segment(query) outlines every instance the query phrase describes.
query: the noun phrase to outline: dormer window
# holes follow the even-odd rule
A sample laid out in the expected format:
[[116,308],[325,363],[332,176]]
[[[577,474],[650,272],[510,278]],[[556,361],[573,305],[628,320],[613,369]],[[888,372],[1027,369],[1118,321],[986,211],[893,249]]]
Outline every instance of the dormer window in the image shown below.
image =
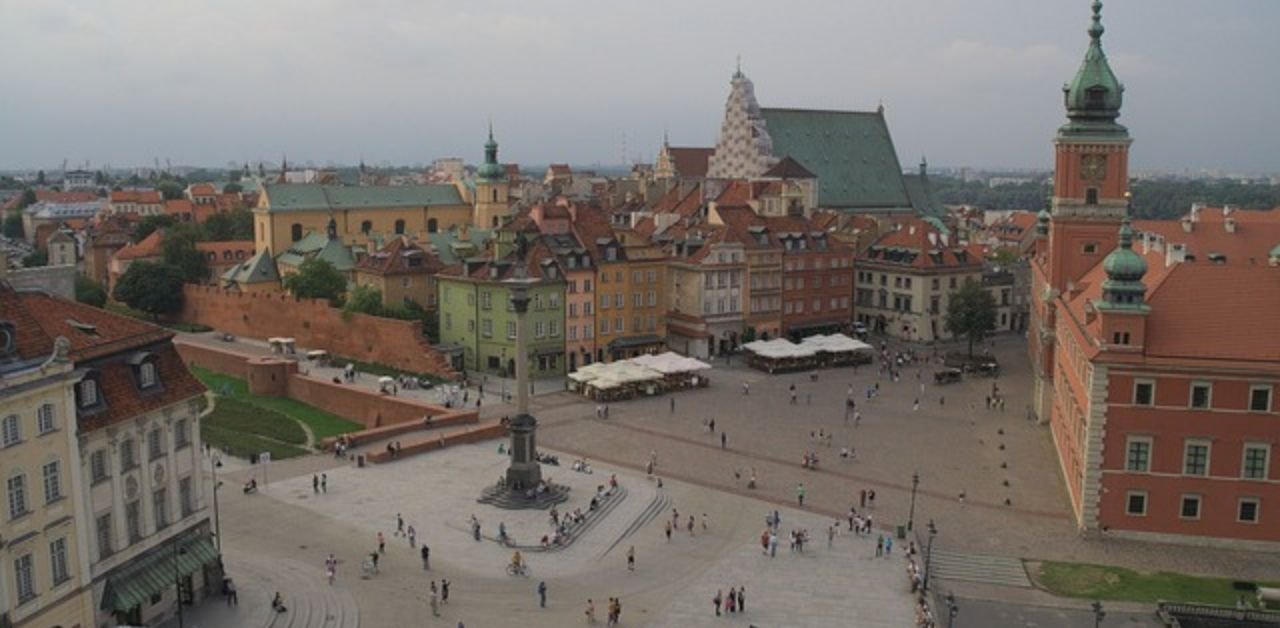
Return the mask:
[[127,361],[133,369],[138,388],[145,391],[157,386],[159,383],[157,356],[148,352],[138,352],[131,356]]
[[145,362],[139,366],[139,384],[141,388],[149,388],[153,386],[157,383],[157,372],[154,362]]
[[93,408],[101,403],[100,394],[97,377],[91,375],[82,380],[77,386],[76,390],[77,394],[77,406],[82,409]]
[[13,355],[16,351],[16,331],[15,326],[12,322],[4,321],[0,323],[0,358],[7,358]]

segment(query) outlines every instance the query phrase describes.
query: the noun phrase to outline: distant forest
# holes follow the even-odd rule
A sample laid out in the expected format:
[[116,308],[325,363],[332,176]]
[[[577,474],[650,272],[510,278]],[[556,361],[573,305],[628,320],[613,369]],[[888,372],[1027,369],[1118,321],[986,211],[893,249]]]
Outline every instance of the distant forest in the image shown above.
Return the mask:
[[[1194,202],[1216,207],[1227,204],[1244,209],[1268,209],[1280,206],[1280,186],[1251,184],[1243,184],[1227,178],[1185,181],[1147,180],[1134,181],[1131,187],[1136,218],[1170,218],[1184,216]],[[1017,209],[1038,210],[1044,206],[1047,190],[1047,182],[1006,185],[991,187],[980,181],[965,182],[957,178],[930,175],[930,180],[939,201],[945,204],[966,204],[988,209]]]

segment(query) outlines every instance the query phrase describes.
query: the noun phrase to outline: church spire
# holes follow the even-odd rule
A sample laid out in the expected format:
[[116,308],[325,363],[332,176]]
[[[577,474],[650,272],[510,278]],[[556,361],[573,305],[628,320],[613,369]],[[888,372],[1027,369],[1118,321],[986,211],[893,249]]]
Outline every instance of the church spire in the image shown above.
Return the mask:
[[1125,128],[1114,121],[1119,117],[1123,99],[1124,86],[1117,78],[1111,68],[1102,47],[1102,37],[1105,30],[1101,20],[1102,1],[1095,0],[1092,4],[1092,21],[1088,31],[1090,41],[1084,58],[1074,78],[1063,87],[1065,105],[1070,122],[1061,130],[1069,132],[1120,134],[1125,132]]
[[505,170],[498,162],[498,144],[494,138],[492,122],[490,120],[488,132],[488,138],[485,144],[485,157],[484,162],[477,171],[477,176],[479,180],[492,182],[504,179],[506,175]]
[[1147,269],[1146,260],[1132,249],[1134,233],[1127,213],[1121,224],[1117,248],[1104,259],[1103,265],[1107,278],[1102,285],[1102,303],[1098,305],[1104,309],[1118,309],[1145,310],[1145,286],[1142,281]]

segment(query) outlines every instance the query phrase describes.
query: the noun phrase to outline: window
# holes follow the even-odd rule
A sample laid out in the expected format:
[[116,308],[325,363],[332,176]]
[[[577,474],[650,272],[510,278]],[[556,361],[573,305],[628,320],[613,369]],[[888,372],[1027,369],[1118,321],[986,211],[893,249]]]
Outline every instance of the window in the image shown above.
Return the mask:
[[3,447],[9,447],[17,444],[21,441],[20,418],[16,415],[9,415],[3,421]]
[[11,519],[16,519],[28,513],[28,508],[26,492],[25,476],[21,474],[17,474],[10,477],[7,481],[9,513]]
[[567,340],[577,340],[578,336],[578,325],[571,325],[567,327]]
[[45,499],[46,503],[51,503],[61,499],[60,464],[57,460],[46,463],[42,468],[43,484]]
[[155,521],[156,529],[163,529],[169,525],[167,503],[167,490],[163,488],[153,491],[153,512]]
[[152,361],[148,361],[142,363],[139,367],[139,387],[145,389],[154,386],[157,382],[156,364]]
[[1207,474],[1209,464],[1210,446],[1207,442],[1201,441],[1188,441],[1185,446],[1184,455],[1184,463],[1183,474],[1188,475],[1195,475],[1202,476]]
[[583,339],[589,339],[593,338],[593,323],[586,323],[583,327]]
[[24,604],[36,598],[35,585],[34,562],[31,554],[25,554],[14,561],[15,579],[15,583],[19,604]]
[[151,429],[147,436],[148,442],[148,460],[155,460],[161,457],[165,454],[163,440],[163,431],[159,428]]
[[1180,513],[1180,517],[1184,519],[1200,519],[1201,499],[1200,495],[1183,495],[1181,500]]
[[1271,399],[1272,387],[1269,385],[1256,385],[1250,387],[1250,403],[1249,410],[1255,412],[1270,412],[1271,408]]
[[447,312],[444,315],[444,329],[448,330],[452,330],[452,314]]
[[1239,500],[1238,509],[1238,522],[1247,523],[1257,523],[1259,519],[1259,500],[1255,498],[1243,498]]
[[481,333],[483,337],[487,338],[492,337],[492,320],[488,319],[483,319],[481,323]]
[[[1086,204],[1092,205],[1096,205],[1098,202],[1098,190],[1095,188],[1088,188],[1086,191]],[[1096,252],[1096,245],[1093,246]],[[1088,252],[1094,252],[1093,250]]]
[[434,218],[430,218],[427,222],[427,229],[428,233],[438,233],[438,221]]
[[368,235],[372,230],[372,222],[368,220],[364,220],[366,221],[362,221],[360,229],[361,233]]
[[302,237],[302,225],[295,223],[291,225],[291,241],[295,242],[299,241]]
[[1082,254],[1096,254],[1098,247],[1097,243],[1093,242],[1087,242],[1082,245]]
[[516,323],[513,321],[507,321],[507,339],[516,339]]
[[55,408],[53,404],[47,403],[40,406],[37,412],[37,426],[39,434],[45,434],[51,432],[56,429],[55,412]]
[[610,295],[606,294],[601,295],[600,309],[609,309],[611,300]]
[[98,548],[99,559],[103,559],[110,556],[113,552],[112,545],[112,537],[111,514],[108,512],[97,517],[96,524],[96,537]]
[[541,338],[545,337],[545,323],[542,321],[535,321],[535,338]]
[[405,221],[402,219],[397,219],[394,224],[394,229],[396,234],[405,234]]
[[583,292],[588,293],[592,291],[592,283],[591,279],[583,279]]
[[1134,390],[1133,403],[1136,405],[1149,406],[1153,405],[1154,399],[1154,382],[1147,380],[1137,380],[1134,385]]
[[1126,346],[1130,344],[1130,332],[1114,332],[1113,337],[1113,345],[1119,345]]
[[70,579],[67,561],[67,550],[65,538],[60,538],[50,543],[50,564],[53,586],[57,586]]
[[1191,384],[1190,405],[1191,408],[1200,409],[1206,409],[1210,407],[1211,401],[1211,383],[1194,382]]
[[1144,491],[1131,491],[1127,494],[1126,505],[1126,514],[1133,516],[1145,516],[1147,512],[1147,493]]
[[1150,460],[1152,442],[1150,438],[1130,438],[1127,443],[1126,466],[1126,471],[1141,472],[1148,472],[1150,469],[1151,458]]
[[180,508],[181,516],[184,518],[190,515],[194,511],[192,485],[192,478],[189,476],[179,479],[179,486]]
[[94,485],[108,479],[107,458],[107,452],[103,448],[90,453],[90,460],[91,480]]
[[97,381],[92,378],[86,378],[79,383],[77,387],[79,395],[79,404],[81,408],[86,408],[94,406],[98,404],[99,400]]
[[639,292],[633,292],[633,307],[638,308],[643,307],[643,293]]
[[1266,444],[1247,444],[1244,446],[1243,459],[1242,478],[1246,479],[1265,480],[1268,476],[1269,450],[1270,446]]
[[957,288],[957,278],[955,277],[950,277],[949,280],[949,288],[953,290]]
[[614,332],[619,334],[624,333],[625,329],[624,321],[622,317],[616,317],[614,325]]
[[175,449],[181,449],[189,446],[190,442],[189,425],[187,419],[179,419],[174,423]]
[[560,306],[560,293],[551,293],[547,295],[548,303],[548,309],[558,309]]
[[128,470],[137,466],[137,460],[134,441],[130,439],[121,442],[120,447],[121,469]]
[[616,283],[624,283],[624,272],[620,270],[615,272],[614,278]]
[[649,307],[653,307],[657,305],[656,296],[656,291],[650,290],[647,294],[647,303]]
[[549,333],[550,337],[555,338],[560,337],[559,320],[553,320],[549,322]]
[[623,293],[617,293],[615,296],[615,300],[614,307],[620,309],[625,307],[625,297]]
[[126,504],[126,527],[129,543],[132,544],[139,542],[142,538],[140,504],[137,500]]

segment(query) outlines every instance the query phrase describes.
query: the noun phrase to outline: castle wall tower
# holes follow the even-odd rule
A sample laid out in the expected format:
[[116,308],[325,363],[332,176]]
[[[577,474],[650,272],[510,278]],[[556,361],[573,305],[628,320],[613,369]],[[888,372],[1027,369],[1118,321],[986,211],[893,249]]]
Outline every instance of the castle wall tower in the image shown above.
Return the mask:
[[497,161],[498,145],[493,136],[492,126],[490,126],[488,140],[485,145],[485,162],[478,168],[476,181],[473,218],[473,224],[477,227],[487,229],[498,227],[510,214],[509,198],[510,184],[504,167]]
[[714,154],[709,159],[707,178],[741,178],[758,177],[776,162],[773,153],[772,141],[755,95],[753,83],[738,68],[731,81],[731,92],[727,101],[725,115]]

